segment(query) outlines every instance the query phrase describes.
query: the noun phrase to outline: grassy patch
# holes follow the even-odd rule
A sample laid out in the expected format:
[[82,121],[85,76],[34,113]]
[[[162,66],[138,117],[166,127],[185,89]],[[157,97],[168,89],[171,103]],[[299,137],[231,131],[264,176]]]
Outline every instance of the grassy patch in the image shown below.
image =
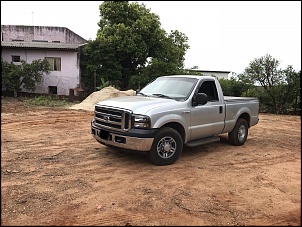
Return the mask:
[[56,107],[61,107],[69,105],[72,105],[72,103],[67,101],[66,100],[53,97],[47,96],[36,96],[38,97],[30,98],[26,98],[24,101],[25,105],[30,107],[33,106],[39,106]]

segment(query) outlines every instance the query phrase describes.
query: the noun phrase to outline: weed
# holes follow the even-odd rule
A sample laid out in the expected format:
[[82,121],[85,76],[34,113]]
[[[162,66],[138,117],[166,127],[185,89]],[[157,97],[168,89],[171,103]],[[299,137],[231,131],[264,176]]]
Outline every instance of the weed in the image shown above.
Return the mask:
[[60,107],[68,105],[70,105],[71,104],[67,101],[63,99],[55,98],[57,97],[41,96],[36,96],[38,97],[30,98],[26,98],[24,101],[25,105],[30,106],[41,106],[56,107]]

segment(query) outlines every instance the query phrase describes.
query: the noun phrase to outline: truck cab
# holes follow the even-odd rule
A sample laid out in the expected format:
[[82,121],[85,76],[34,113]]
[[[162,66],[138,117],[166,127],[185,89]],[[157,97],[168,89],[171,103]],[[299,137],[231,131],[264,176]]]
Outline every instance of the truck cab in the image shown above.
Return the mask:
[[[224,127],[225,113],[225,107],[223,93],[219,82],[212,77],[209,77],[199,81],[199,82],[196,88],[195,93],[192,99],[193,101],[191,110],[190,115],[191,113],[191,133],[190,140],[194,140],[198,139],[202,137],[206,137],[219,134],[223,132]],[[204,105],[203,103],[199,104],[194,102],[194,96],[198,95],[203,93],[207,95],[207,101]]]

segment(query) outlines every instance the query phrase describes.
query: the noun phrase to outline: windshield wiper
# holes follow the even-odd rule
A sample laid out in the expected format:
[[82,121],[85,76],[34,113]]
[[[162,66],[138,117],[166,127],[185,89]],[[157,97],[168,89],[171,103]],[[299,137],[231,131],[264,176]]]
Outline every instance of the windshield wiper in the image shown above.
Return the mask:
[[172,99],[172,98],[166,95],[162,94],[153,94],[151,95],[156,96],[164,98]]
[[136,93],[139,94],[143,96],[149,96],[141,92],[138,92],[140,93]]

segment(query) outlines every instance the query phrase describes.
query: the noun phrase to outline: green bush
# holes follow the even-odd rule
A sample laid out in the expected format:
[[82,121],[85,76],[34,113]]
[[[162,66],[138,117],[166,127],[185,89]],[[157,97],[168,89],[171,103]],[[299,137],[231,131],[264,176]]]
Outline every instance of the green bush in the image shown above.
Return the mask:
[[36,96],[38,97],[30,98],[26,98],[24,101],[27,106],[43,106],[56,107],[60,107],[65,106],[70,104],[69,102],[63,99],[56,98],[48,96]]

